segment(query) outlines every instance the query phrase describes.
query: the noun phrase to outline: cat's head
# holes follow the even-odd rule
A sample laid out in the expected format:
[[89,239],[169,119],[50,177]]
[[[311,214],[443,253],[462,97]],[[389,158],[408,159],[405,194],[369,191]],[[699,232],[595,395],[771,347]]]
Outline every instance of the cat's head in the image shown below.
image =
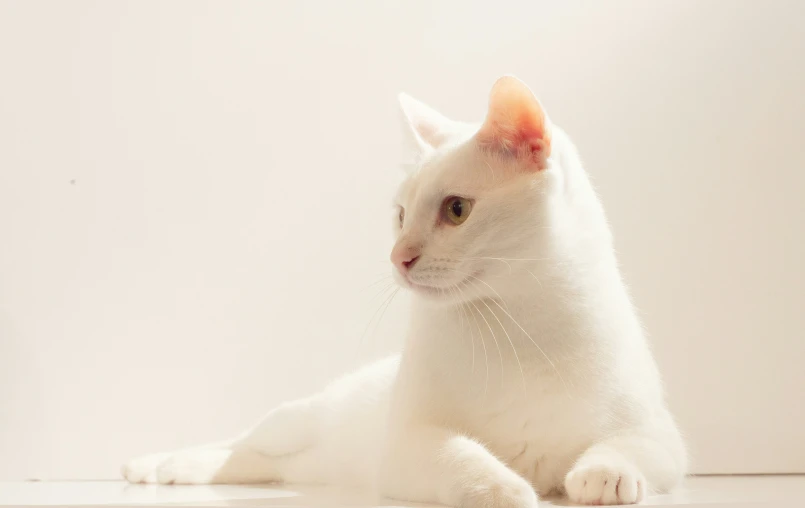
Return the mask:
[[396,239],[391,255],[395,277],[400,284],[429,299],[455,301],[483,295],[492,296],[494,290],[487,281],[512,275],[519,278],[524,272],[514,273],[512,262],[537,256],[547,234],[545,215],[557,179],[559,158],[556,154],[555,131],[541,105],[526,85],[514,77],[499,78],[491,90],[487,117],[481,125],[474,125],[450,120],[427,106],[405,95],[399,97],[416,157],[408,176],[397,191],[394,224]]

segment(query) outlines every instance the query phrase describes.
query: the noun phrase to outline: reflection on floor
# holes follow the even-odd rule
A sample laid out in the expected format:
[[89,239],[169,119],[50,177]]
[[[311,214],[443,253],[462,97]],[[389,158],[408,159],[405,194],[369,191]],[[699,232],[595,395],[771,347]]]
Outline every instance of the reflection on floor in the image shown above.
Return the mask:
[[[0,506],[109,506],[168,507],[191,506],[240,507],[255,506],[278,508],[287,507],[384,507],[423,506],[379,499],[364,493],[319,487],[281,486],[167,486],[131,485],[114,481],[60,481],[56,482],[0,482]],[[805,506],[805,475],[771,475],[767,476],[717,476],[688,478],[685,485],[672,494],[651,496],[644,504],[658,506],[699,506],[711,508],[718,506],[768,506],[772,507]],[[566,504],[561,500],[543,500],[541,506],[561,505]]]

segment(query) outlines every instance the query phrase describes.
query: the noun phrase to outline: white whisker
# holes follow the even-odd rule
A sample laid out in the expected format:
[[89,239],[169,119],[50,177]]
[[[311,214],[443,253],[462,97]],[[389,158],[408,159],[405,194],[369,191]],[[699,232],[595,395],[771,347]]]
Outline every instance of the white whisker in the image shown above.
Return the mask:
[[[472,317],[478,331],[484,354],[486,375],[485,378],[484,397],[486,397],[488,390],[489,372],[488,355],[487,350],[481,329],[475,314],[472,309],[467,304],[467,309]],[[462,295],[464,294],[460,287],[456,287]],[[473,302],[467,302],[470,304]],[[477,306],[476,309],[477,312]]]
[[462,333],[464,329],[464,318],[467,317],[467,327],[469,330],[471,339],[472,355],[471,372],[474,373],[475,363],[475,358],[474,335],[471,326],[469,326],[469,318],[466,313],[466,309],[464,304],[461,300],[460,288],[456,286],[453,288],[451,288],[451,292],[454,296],[460,312],[460,326]]
[[565,387],[566,391],[568,389],[567,385],[560,372],[557,368],[553,362],[544,351],[525,329],[520,325],[508,311],[501,306],[494,300],[491,301],[496,304],[521,330],[529,339],[532,343],[539,351],[550,365],[556,373]]
[[520,371],[523,387],[523,391],[525,395],[526,392],[526,383],[523,370],[522,365],[519,359],[519,356],[511,338],[506,329],[491,307],[484,300],[480,300],[490,311],[499,324],[503,330],[509,342],[512,349]]
[[540,286],[540,287],[544,289],[544,287],[541,282],[540,280],[534,273],[529,270],[526,271],[537,281]]
[[399,291],[401,287],[396,287],[388,299],[386,304],[381,313],[376,323],[372,336],[377,333],[377,329],[378,329],[387,310],[390,306],[394,298]]
[[481,279],[473,275],[464,273],[458,270],[452,269],[454,271],[460,274],[465,276],[465,277],[474,279],[484,284],[495,293],[496,296],[502,301],[504,301],[505,306],[505,302],[501,295],[490,285]]
[[[379,312],[388,299],[392,298],[399,288],[393,290],[391,294],[385,296],[378,307],[372,315],[360,338],[359,342],[359,346],[363,345],[363,342],[370,328],[372,323]],[[389,289],[393,287],[393,283],[390,283],[382,289],[373,299],[375,299],[386,293]]]
[[[457,293],[453,287],[449,287],[451,288],[448,288],[451,294],[451,297],[455,299],[457,302],[459,299]],[[460,322],[459,325],[461,330],[463,331],[464,326],[463,321],[464,316],[463,313],[459,313]]]
[[381,283],[381,282],[388,281],[391,279],[391,275],[387,274],[386,275],[365,287],[364,290],[368,290],[368,289]]
[[550,258],[511,258],[489,257],[465,257],[461,259],[474,260],[487,260],[508,261],[550,261]]
[[[475,357],[474,334],[470,325],[469,327],[469,315],[467,315],[468,324],[468,328],[470,332],[472,348],[472,353],[471,372],[474,373],[475,367]],[[461,302],[462,312],[466,314],[467,310],[466,309],[465,303]]]
[[499,354],[500,363],[501,383],[502,381],[502,377],[504,368],[503,367],[503,360],[502,353],[500,349],[499,344],[497,340],[493,330],[489,322],[475,304],[474,302],[470,302],[475,308],[478,312],[478,313],[486,324],[489,329]]
[[[504,307],[499,304],[494,298],[490,300],[501,309],[504,313],[528,338],[531,342],[539,351],[556,373],[567,390],[567,385],[561,374],[551,359],[531,336]],[[453,270],[459,273],[473,278],[483,283],[488,287],[502,300],[498,292],[487,283],[479,278],[463,273],[457,270]]]

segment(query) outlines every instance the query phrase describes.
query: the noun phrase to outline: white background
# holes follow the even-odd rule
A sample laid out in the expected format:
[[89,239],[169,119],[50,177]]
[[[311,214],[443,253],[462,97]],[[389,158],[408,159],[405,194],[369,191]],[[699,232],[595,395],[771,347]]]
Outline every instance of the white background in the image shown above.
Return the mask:
[[574,137],[610,215],[622,264],[666,378],[671,404],[690,442],[697,472],[805,472],[805,268],[805,149],[805,38],[801,29],[805,3],[792,1],[439,2],[366,2],[0,2],[0,478],[113,478],[124,460],[133,455],[227,437],[248,425],[279,401],[308,393],[340,373],[398,346],[405,326],[406,296],[398,294],[378,326],[360,338],[382,298],[383,283],[368,288],[388,271],[390,200],[397,178],[400,140],[396,93],[402,89],[459,119],[481,120],[491,82],[502,73],[514,73],[533,86],[553,119]]

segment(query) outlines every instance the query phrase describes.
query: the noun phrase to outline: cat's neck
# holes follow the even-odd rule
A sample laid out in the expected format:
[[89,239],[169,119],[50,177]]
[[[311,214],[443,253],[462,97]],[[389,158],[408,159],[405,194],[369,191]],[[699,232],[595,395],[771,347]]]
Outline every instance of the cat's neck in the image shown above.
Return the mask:
[[412,330],[416,333],[429,335],[431,341],[441,341],[440,337],[456,336],[459,341],[463,335],[473,334],[499,340],[511,341],[514,348],[523,347],[531,351],[535,342],[544,347],[573,348],[581,341],[597,340],[609,340],[608,336],[640,333],[636,317],[613,258],[600,260],[593,266],[586,262],[577,266],[564,262],[562,266],[552,266],[543,262],[523,263],[514,266],[511,273],[499,274],[477,283],[489,289],[483,297],[447,303],[436,303],[415,297],[412,308]]

